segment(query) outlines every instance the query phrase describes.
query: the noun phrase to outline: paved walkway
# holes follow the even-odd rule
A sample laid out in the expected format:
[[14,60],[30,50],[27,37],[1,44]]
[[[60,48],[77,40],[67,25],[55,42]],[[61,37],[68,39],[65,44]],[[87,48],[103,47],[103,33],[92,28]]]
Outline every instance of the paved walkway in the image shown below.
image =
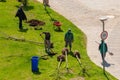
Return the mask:
[[[101,58],[100,54],[98,50],[98,44],[94,41],[100,42],[101,38],[100,37],[101,31],[102,33],[102,24],[99,19],[100,17],[109,15],[110,16],[114,16],[116,17],[112,19],[108,19],[106,22],[105,20],[105,30],[108,31],[109,35],[106,41],[108,45],[109,49],[110,52],[111,50],[114,54],[114,56],[109,56],[111,55],[107,54],[106,60],[109,65],[106,68],[106,70],[116,77],[116,78],[120,80],[120,54],[119,56],[120,48],[120,36],[118,36],[120,33],[120,0],[85,0],[50,0],[50,5],[52,9],[64,16],[72,22],[79,28],[87,35],[87,51],[88,55],[93,62],[99,66],[102,67],[101,62]],[[42,2],[42,0],[38,0],[41,2]]]

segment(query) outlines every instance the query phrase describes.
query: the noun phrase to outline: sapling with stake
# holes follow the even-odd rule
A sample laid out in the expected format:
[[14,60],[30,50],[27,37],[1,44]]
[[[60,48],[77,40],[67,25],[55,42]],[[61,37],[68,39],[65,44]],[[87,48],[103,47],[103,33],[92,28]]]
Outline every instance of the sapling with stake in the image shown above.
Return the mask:
[[68,66],[68,58],[67,57],[68,53],[68,49],[67,48],[63,48],[62,53],[64,55],[65,55],[66,67],[66,68],[69,73]]

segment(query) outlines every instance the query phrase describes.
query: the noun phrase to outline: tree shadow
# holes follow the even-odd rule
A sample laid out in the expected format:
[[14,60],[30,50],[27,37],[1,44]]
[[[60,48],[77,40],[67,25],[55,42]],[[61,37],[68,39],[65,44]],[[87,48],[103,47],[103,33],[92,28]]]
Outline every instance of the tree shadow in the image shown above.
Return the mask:
[[6,2],[6,0],[0,0],[0,2]]
[[75,57],[73,52],[71,51],[67,53],[73,57]]
[[34,9],[34,6],[25,6],[22,8],[26,11],[28,11]]
[[42,73],[38,70],[37,72],[33,72],[32,70],[32,73],[36,75],[40,75]]
[[78,75],[82,75],[83,77],[87,76],[85,77],[90,77],[90,75],[89,75],[87,70],[85,69],[87,68],[82,68],[82,69],[78,74]]
[[29,30],[27,29],[21,29],[23,30],[19,30],[19,32],[27,32]]
[[104,72],[104,76],[105,76],[107,80],[110,80],[107,74]]
[[54,51],[49,51],[45,50],[46,53],[51,57],[52,57],[58,53],[52,52]]
[[48,11],[46,6],[45,5],[45,10],[48,15],[49,16],[51,21],[56,21],[56,19],[55,19],[51,16],[49,11]]
[[43,57],[42,55],[40,59],[47,60],[48,59],[48,55],[43,55]]
[[[23,10],[28,11],[34,9],[34,6],[23,6]],[[15,7],[19,8],[21,6],[17,5]]]
[[104,75],[107,79],[108,80],[110,80],[107,74],[106,73],[105,67],[110,67],[111,65],[115,65],[113,64],[108,63],[105,59],[102,63],[103,67],[103,71]]
[[34,30],[43,30],[43,28],[41,27],[39,28],[34,28]]
[[54,31],[59,32],[65,32],[62,30],[54,29]]

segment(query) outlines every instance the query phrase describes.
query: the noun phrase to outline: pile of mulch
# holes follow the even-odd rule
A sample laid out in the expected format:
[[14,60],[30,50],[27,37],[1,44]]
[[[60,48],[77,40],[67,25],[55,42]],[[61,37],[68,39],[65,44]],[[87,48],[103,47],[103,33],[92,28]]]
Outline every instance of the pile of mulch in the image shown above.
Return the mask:
[[27,23],[29,23],[29,25],[34,27],[37,26],[41,26],[45,25],[45,22],[34,19],[29,20]]

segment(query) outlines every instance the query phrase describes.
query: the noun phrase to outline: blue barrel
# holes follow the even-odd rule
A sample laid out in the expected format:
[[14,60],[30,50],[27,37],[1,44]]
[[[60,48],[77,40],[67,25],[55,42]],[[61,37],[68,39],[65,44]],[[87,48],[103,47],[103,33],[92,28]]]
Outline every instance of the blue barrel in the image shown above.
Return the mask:
[[38,72],[39,70],[38,65],[39,57],[35,56],[33,56],[31,60],[32,68],[32,72]]

